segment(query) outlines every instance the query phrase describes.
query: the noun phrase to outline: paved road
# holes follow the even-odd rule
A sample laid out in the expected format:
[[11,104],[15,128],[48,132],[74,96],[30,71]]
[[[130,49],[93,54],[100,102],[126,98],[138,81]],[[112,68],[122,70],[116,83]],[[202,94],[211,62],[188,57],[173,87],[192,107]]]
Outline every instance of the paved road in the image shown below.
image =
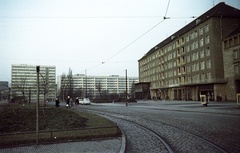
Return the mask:
[[[212,102],[206,107],[202,106],[199,102],[192,101],[188,102],[178,101],[141,101],[137,103],[132,103],[127,107],[123,104],[119,103],[103,104],[94,104],[90,107],[86,106],[81,106],[81,110],[87,110],[101,114],[118,123],[122,127],[126,134],[127,142],[126,152],[159,152],[159,147],[152,142],[152,139],[156,139],[156,137],[147,137],[150,133],[140,128],[136,128],[137,124],[138,124],[151,130],[155,133],[163,138],[171,147],[174,152],[229,152],[240,152],[240,108],[236,103],[224,102]],[[160,151],[162,152],[166,152],[166,148]],[[149,148],[149,151],[144,149]]]
[[[140,126],[145,127],[159,135],[170,145],[174,152],[225,152],[240,152],[240,108],[236,103],[224,102],[212,102],[207,107],[203,107],[199,102],[192,101],[188,102],[180,101],[140,101],[137,103],[130,103],[127,108],[123,103],[93,104],[89,106],[76,106],[75,109],[82,111],[87,111],[100,114],[118,123],[126,135],[126,152],[166,152],[166,149],[163,149],[155,136],[149,131],[148,131]],[[118,152],[122,142],[120,138],[117,139],[100,141],[78,142],[61,144],[45,145],[36,147],[36,146],[0,149],[0,152],[80,152]],[[213,145],[219,146],[221,150]]]

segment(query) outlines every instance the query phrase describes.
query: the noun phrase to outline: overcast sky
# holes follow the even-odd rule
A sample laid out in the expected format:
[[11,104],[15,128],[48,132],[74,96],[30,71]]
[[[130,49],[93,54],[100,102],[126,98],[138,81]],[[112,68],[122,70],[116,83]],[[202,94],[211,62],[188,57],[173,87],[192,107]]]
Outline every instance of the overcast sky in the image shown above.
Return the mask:
[[[128,76],[133,76],[138,77],[138,60],[153,47],[193,20],[192,16],[199,16],[220,2],[219,0],[120,0],[0,0],[0,81],[11,81],[11,64],[18,64],[45,65],[55,65],[57,74],[67,73],[70,67],[74,74],[84,74],[87,69],[87,75],[100,75],[102,76],[115,75],[125,76],[125,69],[128,69]],[[225,3],[236,8],[240,8],[240,0],[224,0]],[[163,21],[163,16],[171,18]]]

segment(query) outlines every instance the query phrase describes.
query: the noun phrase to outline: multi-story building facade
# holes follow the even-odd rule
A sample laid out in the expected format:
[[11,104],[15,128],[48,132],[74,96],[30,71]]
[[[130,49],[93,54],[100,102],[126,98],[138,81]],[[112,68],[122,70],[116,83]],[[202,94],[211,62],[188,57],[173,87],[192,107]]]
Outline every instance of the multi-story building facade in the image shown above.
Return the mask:
[[[121,94],[126,93],[126,88],[128,94],[131,95],[132,88],[133,88],[135,83],[138,83],[138,78],[136,77],[122,77],[118,75],[102,76],[89,76],[82,74],[75,74],[77,75],[72,75],[71,79],[67,76],[58,76],[58,83],[57,81],[58,87],[58,93],[63,96],[62,99],[65,99],[66,97],[65,93],[69,94],[69,90],[73,90],[70,94],[74,97],[87,97],[94,98],[99,97],[100,94]],[[61,92],[64,92],[65,94],[61,94]]]
[[236,94],[240,93],[240,28],[235,29],[230,35],[225,38],[223,42],[223,46],[224,52],[223,50],[224,70],[224,76],[227,80],[227,83],[225,88],[225,92],[229,99],[236,100]]
[[154,47],[139,60],[139,82],[150,82],[150,91],[151,97],[159,97],[163,99],[199,100],[199,94],[207,94],[212,100],[216,100],[220,96],[227,99],[227,94],[223,91],[228,81],[225,77],[224,70],[222,40],[233,31],[233,29],[239,28],[240,24],[240,11],[237,9],[227,5],[224,3],[220,3],[203,14],[187,25]]
[[1,100],[5,100],[9,99],[10,92],[9,83],[8,81],[0,81],[0,102]]
[[[35,102],[37,99],[37,78],[36,65],[17,64],[13,64],[12,67],[11,77],[12,89],[12,97],[23,96],[27,102],[28,101]],[[41,102],[45,99],[45,100],[50,99],[55,99],[56,95],[56,67],[54,66],[45,66],[41,65],[39,75],[40,93],[39,97]]]

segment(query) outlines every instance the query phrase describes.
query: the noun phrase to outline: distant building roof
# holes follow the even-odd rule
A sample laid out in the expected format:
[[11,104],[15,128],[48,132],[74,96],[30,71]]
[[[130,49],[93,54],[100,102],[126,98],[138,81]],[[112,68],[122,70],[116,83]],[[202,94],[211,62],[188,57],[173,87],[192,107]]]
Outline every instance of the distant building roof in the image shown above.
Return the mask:
[[203,14],[193,21],[187,25],[183,27],[183,28],[176,32],[171,36],[167,38],[161,42],[157,45],[155,46],[149,51],[140,59],[139,60],[143,59],[146,55],[148,55],[152,53],[159,48],[160,48],[164,46],[175,39],[182,35],[186,33],[195,27],[196,27],[196,25],[204,22],[210,18],[213,17],[225,17],[240,18],[240,10],[239,10],[235,8],[225,4],[224,2],[221,2]]

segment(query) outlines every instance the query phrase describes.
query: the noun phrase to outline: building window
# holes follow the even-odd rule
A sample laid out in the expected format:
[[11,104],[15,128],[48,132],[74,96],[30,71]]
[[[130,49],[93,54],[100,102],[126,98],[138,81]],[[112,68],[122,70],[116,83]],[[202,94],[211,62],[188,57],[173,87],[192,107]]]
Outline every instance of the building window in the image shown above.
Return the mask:
[[207,47],[206,52],[206,56],[210,56],[210,49],[211,48]]
[[210,69],[211,69],[211,60],[207,60],[207,68]]
[[233,58],[235,60],[239,60],[240,58],[240,50],[234,50],[233,53],[234,51]]
[[235,74],[240,74],[240,65],[236,65],[234,66],[235,72]]
[[186,72],[186,67],[184,65],[182,68],[182,73],[185,74]]
[[175,49],[175,43],[172,44],[172,49]]
[[205,74],[203,72],[201,75],[201,79],[203,82],[206,78],[205,79]]
[[191,83],[191,76],[188,76],[188,83]]
[[187,67],[187,72],[190,73],[191,71],[191,66],[189,64]]
[[173,58],[177,57],[176,56],[176,52],[173,52]]
[[191,35],[191,39],[194,39],[194,32],[192,32]]
[[192,72],[196,71],[195,70],[196,65],[194,63],[192,66]]
[[205,26],[205,32],[208,32],[209,30],[209,25],[207,23]]
[[204,50],[203,48],[200,52],[200,58],[204,58]]
[[195,47],[197,50],[198,46],[198,41],[195,41]]
[[191,50],[194,50],[195,45],[194,42],[191,44]]
[[187,52],[191,51],[190,50],[190,46],[188,44],[186,47]]
[[199,63],[196,63],[196,71],[199,71]]
[[195,61],[195,53],[192,53],[192,61]]
[[203,33],[203,28],[201,26],[199,30],[199,35],[202,35]]
[[196,54],[195,57],[196,61],[197,60],[199,59],[198,52],[194,53]]
[[202,37],[200,40],[200,47],[202,47],[204,43],[204,41]]
[[195,39],[198,35],[198,31],[196,29],[194,33],[194,37]]
[[209,71],[207,74],[207,78],[205,79],[211,79],[211,73]]
[[199,82],[199,74],[197,74],[196,77],[197,82]]
[[205,62],[203,60],[201,63],[201,70],[205,69]]
[[190,62],[191,60],[190,55],[187,55],[187,62]]
[[205,38],[205,44],[209,44],[210,40],[210,38],[211,37],[207,36]]
[[189,42],[189,35],[187,35],[186,38],[186,42]]

